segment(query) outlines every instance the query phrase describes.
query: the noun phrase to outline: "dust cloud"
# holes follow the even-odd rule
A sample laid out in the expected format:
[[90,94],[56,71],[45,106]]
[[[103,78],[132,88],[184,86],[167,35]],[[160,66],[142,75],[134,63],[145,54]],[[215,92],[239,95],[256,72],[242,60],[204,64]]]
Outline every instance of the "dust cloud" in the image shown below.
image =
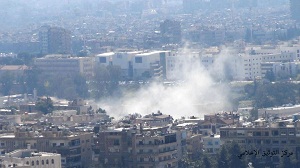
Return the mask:
[[[172,82],[167,84],[160,81],[154,81],[135,92],[124,92],[122,97],[117,98],[117,97],[101,101],[98,106],[107,110],[108,114],[116,118],[119,118],[127,114],[138,113],[142,115],[150,114],[159,110],[164,114],[172,115],[174,119],[184,117],[194,116],[201,117],[205,114],[209,114],[224,110],[231,110],[231,104],[228,98],[230,93],[230,90],[226,82],[221,82],[217,80],[212,76],[225,77],[227,72],[223,72],[230,67],[234,67],[233,63],[235,60],[233,54],[227,49],[223,49],[215,58],[214,62],[209,69],[205,68],[198,57],[194,57],[189,49],[183,49],[178,54],[178,58],[177,62],[181,62],[178,69],[175,73],[180,79],[180,81]],[[232,68],[229,68],[231,72],[232,74]]]

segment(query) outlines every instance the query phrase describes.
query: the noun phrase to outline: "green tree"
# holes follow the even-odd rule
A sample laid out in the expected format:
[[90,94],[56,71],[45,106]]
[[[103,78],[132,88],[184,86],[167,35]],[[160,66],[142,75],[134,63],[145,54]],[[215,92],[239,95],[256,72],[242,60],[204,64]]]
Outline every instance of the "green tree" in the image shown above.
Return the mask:
[[54,109],[53,103],[51,99],[51,98],[48,97],[44,99],[42,98],[37,101],[35,105],[37,110],[41,111],[43,114],[47,114],[52,112]]
[[228,167],[231,168],[239,168],[246,167],[246,165],[244,161],[244,158],[239,158],[238,155],[242,152],[240,147],[237,142],[234,141],[229,145],[228,150]]
[[202,160],[202,167],[205,168],[211,168],[212,166],[211,160],[205,155],[204,156]]
[[228,162],[227,157],[228,159],[228,154],[225,146],[224,145],[222,146],[217,158],[218,159],[217,162],[217,167],[219,168],[223,168],[228,167]]
[[30,93],[35,89],[33,88],[38,88],[39,72],[34,66],[33,68],[25,71],[24,73],[25,79],[24,78],[25,84],[25,92]]
[[23,53],[19,53],[17,56],[18,59],[22,60],[22,62],[26,65],[31,65],[33,62],[33,58],[37,57],[36,56],[32,54],[30,54],[26,52],[21,52]]
[[300,81],[300,74],[298,74],[295,78],[296,81]]
[[275,76],[273,72],[273,71],[268,70],[266,73],[264,78],[272,82],[275,81]]
[[12,94],[10,93],[13,85],[14,78],[13,74],[12,74],[9,72],[5,72],[4,74],[0,76],[1,92],[3,95],[7,95]]
[[284,157],[280,157],[280,161],[279,168],[293,168],[297,165],[292,161],[292,158],[291,157],[283,156]]
[[252,167],[256,168],[257,167],[262,167],[262,165],[261,165],[259,160],[258,157],[259,156],[253,155],[248,155],[247,158],[247,162],[246,162],[248,165],[251,161]]
[[76,92],[79,96],[79,97],[83,98],[87,98],[89,97],[88,88],[88,87],[85,77],[84,77],[81,75],[76,75],[74,78],[74,82],[76,90]]
[[258,119],[258,109],[256,108],[252,109],[250,112],[250,116],[251,120],[255,120]]
[[102,97],[105,97],[109,95],[108,88],[109,90],[109,83],[110,77],[109,72],[105,66],[104,66],[98,65],[100,66],[96,66],[95,71],[94,79],[92,84],[93,92],[94,95],[92,96],[97,99],[98,99]]
[[287,82],[275,82],[277,83],[259,84],[257,89],[256,90],[254,98],[255,102],[255,107],[260,108],[271,107],[276,106],[280,106],[284,104],[288,104],[290,103],[294,104],[299,103],[299,85],[293,83]]
[[116,92],[119,88],[119,82],[121,79],[121,68],[118,66],[113,66],[111,65],[106,67],[102,65],[98,65],[95,69],[95,73],[94,78],[92,83],[93,97],[97,99],[104,97],[110,96]]

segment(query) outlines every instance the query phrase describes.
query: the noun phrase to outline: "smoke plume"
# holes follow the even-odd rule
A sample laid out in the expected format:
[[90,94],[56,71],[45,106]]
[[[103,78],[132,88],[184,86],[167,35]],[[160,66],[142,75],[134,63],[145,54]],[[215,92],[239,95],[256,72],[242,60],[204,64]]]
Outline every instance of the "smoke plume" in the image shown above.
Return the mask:
[[215,80],[212,76],[218,75],[219,76],[226,76],[226,72],[223,70],[232,65],[228,64],[234,60],[230,52],[226,49],[224,50],[215,58],[214,63],[208,70],[201,64],[199,57],[194,57],[188,49],[184,49],[179,52],[181,63],[180,68],[175,73],[181,81],[174,82],[167,85],[163,84],[163,82],[152,82],[148,86],[144,86],[136,92],[125,92],[121,98],[113,98],[109,100],[105,100],[100,103],[99,106],[105,108],[108,112],[108,114],[118,118],[129,114],[138,113],[143,115],[155,113],[159,110],[164,114],[172,115],[175,118],[192,116],[203,117],[204,114],[209,114],[224,110],[231,110],[231,104],[228,99],[229,91],[227,84]]

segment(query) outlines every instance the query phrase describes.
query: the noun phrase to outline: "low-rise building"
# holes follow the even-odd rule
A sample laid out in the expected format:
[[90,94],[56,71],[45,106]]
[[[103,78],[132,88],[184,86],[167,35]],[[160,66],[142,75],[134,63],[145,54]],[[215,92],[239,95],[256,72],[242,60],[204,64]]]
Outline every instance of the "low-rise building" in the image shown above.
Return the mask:
[[46,56],[41,58],[37,58],[34,60],[34,64],[38,70],[40,70],[43,74],[50,75],[68,76],[73,75],[82,75],[88,77],[92,77],[93,75],[93,69],[94,59],[90,57],[72,57],[69,55],[48,55]]
[[33,128],[25,127],[17,127],[15,133],[10,133],[0,134],[0,151],[2,155],[10,152],[14,150],[27,148],[28,145],[40,152],[41,151],[61,154],[61,162],[63,168],[79,168],[83,167],[88,168],[91,161],[92,151],[92,141],[93,133],[81,132],[71,132],[67,130],[60,129],[55,126],[53,127],[47,127],[42,130],[38,130]]
[[25,65],[0,65],[0,76],[1,78],[4,74],[9,73],[11,75],[16,78],[19,77],[23,76],[26,70],[30,70],[28,69],[32,68]]
[[33,168],[61,168],[61,155],[56,153],[38,152],[32,149],[19,149],[6,154],[4,156],[0,156],[1,162],[0,166],[5,168],[12,167],[19,167],[26,168],[24,167]]

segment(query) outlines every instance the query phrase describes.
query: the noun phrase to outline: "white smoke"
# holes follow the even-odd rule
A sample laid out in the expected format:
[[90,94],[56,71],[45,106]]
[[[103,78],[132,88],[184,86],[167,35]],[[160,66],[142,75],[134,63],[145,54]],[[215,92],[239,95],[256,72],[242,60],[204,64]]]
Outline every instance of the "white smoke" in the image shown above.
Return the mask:
[[204,114],[209,114],[225,110],[231,110],[231,104],[228,99],[229,89],[227,85],[214,80],[211,74],[219,74],[221,77],[225,75],[223,71],[225,66],[233,66],[226,63],[234,61],[233,57],[228,50],[225,50],[219,54],[214,61],[214,63],[208,70],[204,68],[199,59],[192,57],[188,49],[183,49],[179,54],[183,58],[181,69],[176,70],[176,75],[181,78],[181,82],[175,82],[173,86],[167,86],[160,82],[154,82],[147,86],[143,87],[136,92],[127,92],[120,98],[115,98],[102,101],[99,105],[107,110],[109,115],[119,118],[128,114],[138,113],[143,115],[150,114],[159,110],[164,114],[172,115],[175,118],[179,118],[183,116],[187,117],[192,116],[203,117]]

